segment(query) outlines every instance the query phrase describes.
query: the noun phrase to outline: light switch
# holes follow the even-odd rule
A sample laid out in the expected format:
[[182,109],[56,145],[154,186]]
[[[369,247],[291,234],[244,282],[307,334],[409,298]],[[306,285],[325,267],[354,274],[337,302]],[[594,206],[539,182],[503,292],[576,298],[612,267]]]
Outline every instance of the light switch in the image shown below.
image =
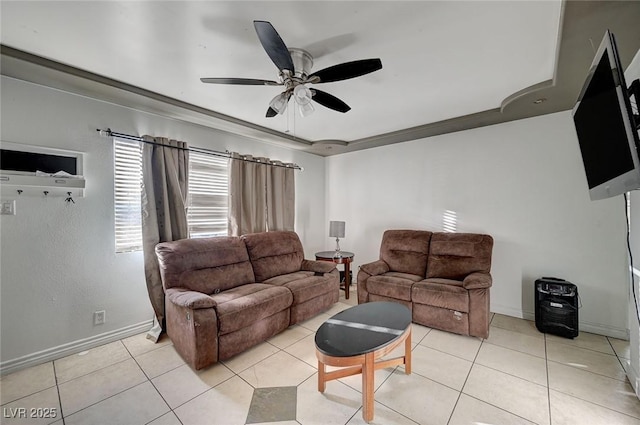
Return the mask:
[[16,215],[16,201],[14,200],[3,200],[1,201],[1,205],[0,214],[3,215]]

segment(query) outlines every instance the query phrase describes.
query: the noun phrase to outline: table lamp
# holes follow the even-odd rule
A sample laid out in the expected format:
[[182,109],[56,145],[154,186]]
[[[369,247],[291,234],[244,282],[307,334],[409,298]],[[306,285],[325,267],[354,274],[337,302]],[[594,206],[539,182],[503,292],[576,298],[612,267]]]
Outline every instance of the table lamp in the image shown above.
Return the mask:
[[345,234],[345,221],[330,221],[330,226],[329,237],[336,237],[336,247],[335,251],[334,258],[343,258],[340,250],[339,242],[339,238],[344,238]]

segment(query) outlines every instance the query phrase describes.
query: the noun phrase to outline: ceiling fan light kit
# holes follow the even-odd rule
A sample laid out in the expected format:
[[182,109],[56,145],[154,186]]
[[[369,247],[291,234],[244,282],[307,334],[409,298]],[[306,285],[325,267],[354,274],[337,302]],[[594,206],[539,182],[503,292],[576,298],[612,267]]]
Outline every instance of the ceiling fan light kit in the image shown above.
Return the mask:
[[286,92],[282,92],[273,98],[270,103],[270,109],[274,110],[278,114],[282,114],[285,112],[289,99],[290,95]]
[[321,105],[333,110],[344,113],[351,109],[345,102],[328,93],[315,89],[310,89],[307,84],[325,83],[345,80],[361,76],[382,69],[382,64],[380,58],[359,60],[335,65],[310,74],[313,63],[313,58],[310,53],[303,49],[287,47],[273,26],[268,21],[254,21],[254,26],[259,39],[265,51],[279,70],[279,81],[241,78],[201,78],[202,83],[223,84],[249,85],[284,86],[284,91],[276,96],[271,100],[265,116],[270,118],[285,112],[289,99],[293,97],[300,113],[304,117],[310,115],[315,109],[312,100]]
[[313,113],[315,110],[314,105],[309,102],[305,104],[298,104],[298,109],[301,115],[301,116],[305,117]]

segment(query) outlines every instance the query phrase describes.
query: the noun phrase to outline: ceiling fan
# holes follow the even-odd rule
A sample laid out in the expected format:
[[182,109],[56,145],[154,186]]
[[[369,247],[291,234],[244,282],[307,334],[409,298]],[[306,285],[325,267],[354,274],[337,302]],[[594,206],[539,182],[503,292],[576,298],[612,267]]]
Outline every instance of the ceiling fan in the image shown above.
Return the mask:
[[359,60],[335,65],[310,74],[313,61],[311,54],[303,49],[287,47],[271,23],[266,21],[254,21],[254,26],[263,48],[279,70],[279,81],[242,78],[200,78],[203,83],[246,85],[284,86],[284,91],[272,99],[266,113],[266,117],[273,117],[279,114],[283,114],[291,97],[293,97],[302,116],[306,116],[314,111],[311,100],[330,109],[345,113],[351,109],[346,103],[334,96],[323,91],[307,87],[307,84],[315,84],[339,81],[361,76],[382,69],[382,64],[380,58]]

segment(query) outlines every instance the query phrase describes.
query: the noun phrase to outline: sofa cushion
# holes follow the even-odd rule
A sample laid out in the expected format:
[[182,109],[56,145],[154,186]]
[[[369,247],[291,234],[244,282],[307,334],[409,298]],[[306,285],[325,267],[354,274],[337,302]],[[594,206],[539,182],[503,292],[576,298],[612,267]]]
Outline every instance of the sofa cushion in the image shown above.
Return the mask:
[[396,274],[386,273],[382,275],[372,276],[367,279],[367,290],[369,293],[399,300],[411,301],[411,288],[413,284],[421,279],[421,277],[415,275],[394,273]]
[[246,284],[211,296],[216,303],[216,310],[218,318],[220,335],[226,334],[248,326],[260,320],[287,309],[291,306],[293,299],[291,292],[287,288],[263,284]]
[[303,303],[309,300],[333,291],[339,290],[339,283],[335,276],[330,274],[317,276],[312,272],[297,272],[289,274],[278,276],[267,280],[263,283],[285,287],[293,293],[293,306]]
[[417,275],[424,277],[427,264],[427,259],[432,232],[427,231],[409,230],[388,230],[384,232],[380,250],[380,259],[384,261],[388,264],[390,270],[405,273]]
[[426,274],[427,278],[435,277],[461,280],[470,273],[477,272],[490,272],[493,241],[492,236],[480,234],[436,232],[432,235]]
[[178,287],[207,294],[211,294],[249,283],[255,283],[253,271],[246,248],[243,241],[235,237],[216,237],[213,238],[186,239],[158,244],[155,249],[159,262],[160,269],[165,290],[174,287]]
[[455,311],[468,313],[469,309],[469,299],[468,292],[462,285],[462,281],[446,279],[431,278],[415,283],[412,288],[411,298],[414,303],[428,305]]
[[273,231],[243,235],[241,238],[245,243],[250,260],[253,267],[256,282],[263,282],[275,276],[296,272],[300,270],[304,257],[304,253],[302,245],[296,233],[291,231]]
[[315,275],[315,273],[310,271],[297,271],[297,272],[276,276],[266,280],[262,283],[280,286],[284,285],[290,282],[306,278]]
[[390,277],[395,277],[403,279],[407,279],[416,282],[423,280],[423,277],[418,275],[407,273],[395,272],[391,271],[386,273],[383,275]]

